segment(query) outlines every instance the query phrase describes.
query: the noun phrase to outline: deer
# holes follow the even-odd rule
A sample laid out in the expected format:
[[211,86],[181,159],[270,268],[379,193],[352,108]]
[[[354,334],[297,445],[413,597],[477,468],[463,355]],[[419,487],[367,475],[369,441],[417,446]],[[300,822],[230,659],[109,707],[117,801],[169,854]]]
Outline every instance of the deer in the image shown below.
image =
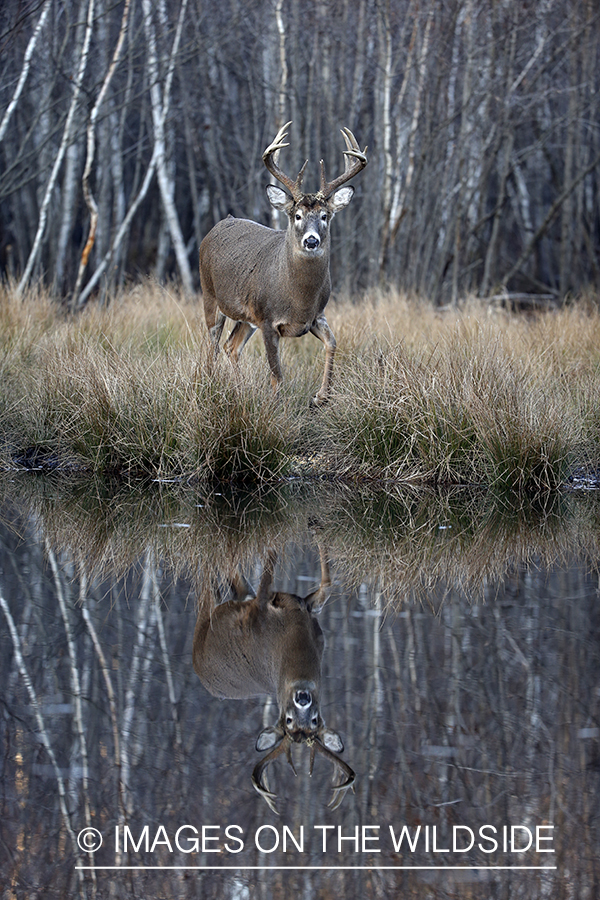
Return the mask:
[[355,773],[338,755],[344,748],[341,736],[325,726],[320,708],[321,662],[325,638],[316,617],[329,597],[331,584],[327,553],[320,547],[321,581],[319,587],[305,598],[271,589],[277,553],[270,550],[256,593],[243,576],[237,574],[228,581],[234,598],[223,601],[211,610],[210,604],[200,604],[193,639],[193,666],[203,685],[213,696],[223,699],[241,699],[268,694],[277,698],[278,718],[275,725],[264,728],[257,736],[256,751],[268,751],[255,766],[252,775],[252,785],[275,814],[279,815],[276,805],[276,795],[268,787],[267,768],[283,753],[296,776],[291,750],[293,744],[304,743],[310,747],[310,775],[312,775],[316,752],[334,764],[333,795],[328,805],[332,809],[338,809],[349,787],[354,789]]
[[270,183],[266,188],[269,203],[274,209],[286,213],[288,220],[287,230],[276,230],[250,220],[228,217],[218,222],[202,240],[199,253],[199,266],[205,320],[216,358],[226,317],[234,320],[235,324],[224,345],[226,353],[235,364],[244,346],[258,328],[262,333],[273,389],[277,392],[284,378],[278,352],[280,337],[301,337],[310,332],[325,345],[325,365],[322,384],[310,402],[311,407],[317,408],[329,401],[336,342],[324,314],[331,292],[330,265],[330,225],[335,214],[349,205],[354,194],[353,186],[344,186],[367,165],[367,147],[362,151],[352,132],[347,127],[341,131],[346,145],[344,172],[332,181],[327,181],[323,159],[320,163],[320,189],[315,193],[303,193],[302,183],[308,160],[304,164],[295,180],[283,172],[275,160],[280,150],[289,145],[286,140],[289,121],[279,131],[262,156],[266,168],[287,190]]

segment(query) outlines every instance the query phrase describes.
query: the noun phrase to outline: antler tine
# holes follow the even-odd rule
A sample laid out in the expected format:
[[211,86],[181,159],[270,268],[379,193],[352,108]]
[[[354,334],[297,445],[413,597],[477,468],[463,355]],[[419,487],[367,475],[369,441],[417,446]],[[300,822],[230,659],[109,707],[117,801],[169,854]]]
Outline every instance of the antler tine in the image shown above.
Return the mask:
[[269,790],[266,774],[267,767],[284,751],[295,775],[297,774],[291,757],[291,738],[286,734],[277,746],[268,753],[258,762],[253,771],[252,776],[252,783],[257,792],[261,795],[275,815],[279,815],[275,805],[275,801],[277,795]]
[[354,135],[349,128],[344,127],[341,131],[343,137],[346,145],[346,150],[344,151],[345,161],[345,166],[344,173],[331,182],[327,181],[325,173],[324,160],[320,161],[321,173],[321,182],[320,193],[323,199],[327,199],[340,187],[361,171],[367,164],[367,146],[362,152]]
[[304,173],[309,160],[306,160],[299,173],[295,181],[283,172],[273,158],[276,152],[289,145],[285,140],[287,136],[287,130],[292,123],[291,121],[285,124],[278,132],[271,144],[266,148],[263,154],[263,161],[268,171],[290,191],[293,199],[297,202],[302,198],[302,191],[301,186]]
[[351,768],[344,763],[343,766],[337,766],[345,772],[348,770],[348,776],[346,781],[339,785],[334,785],[333,790],[333,795],[328,807],[333,810],[337,809],[343,801],[346,793],[350,787],[354,793],[355,774]]
[[355,773],[350,766],[334,753],[325,747],[318,738],[311,746],[311,766],[310,770],[312,774],[312,764],[314,760],[314,751],[317,750],[334,764],[334,779],[338,771],[346,776],[346,780],[338,785],[334,784],[333,791],[333,795],[328,807],[333,810],[337,809],[341,804],[348,789],[353,787],[356,777]]
[[318,742],[316,738],[310,741],[307,741],[310,747],[309,775],[311,777],[312,777],[314,765],[316,749]]

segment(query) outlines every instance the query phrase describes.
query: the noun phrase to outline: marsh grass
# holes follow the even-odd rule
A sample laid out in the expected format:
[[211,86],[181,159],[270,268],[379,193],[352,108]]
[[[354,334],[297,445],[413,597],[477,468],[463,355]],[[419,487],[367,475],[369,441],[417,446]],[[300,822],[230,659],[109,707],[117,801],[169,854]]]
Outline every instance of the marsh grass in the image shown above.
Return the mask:
[[322,376],[323,348],[314,338],[282,342],[286,382],[277,399],[272,395],[261,339],[251,340],[237,370],[224,357],[211,361],[200,304],[186,301],[175,290],[146,283],[114,298],[107,310],[91,306],[76,318],[67,317],[48,296],[36,291],[21,301],[10,286],[0,286],[0,395],[1,461],[5,467],[52,467],[139,478],[202,478],[229,482],[274,480],[304,468],[299,464],[312,458],[314,474],[435,484],[483,484],[496,491],[538,492],[558,487],[573,466],[597,467],[600,455],[600,317],[594,297],[535,317],[508,315],[471,300],[458,309],[442,311],[390,292],[331,302],[327,313],[339,346],[331,404],[314,414],[307,405]]
[[5,462],[47,464],[108,474],[162,478],[196,476],[224,480],[267,479],[279,476],[288,464],[288,435],[292,432],[285,406],[276,403],[260,362],[249,357],[235,373],[224,359],[212,366],[201,330],[193,320],[197,310],[187,307],[188,319],[179,303],[160,305],[150,289],[144,303],[136,295],[103,314],[95,309],[72,321],[61,317],[17,320],[13,307],[2,332],[3,354],[0,408]]
[[148,559],[160,560],[161,568],[188,583],[194,603],[210,589],[211,579],[221,577],[241,566],[248,571],[273,546],[285,557],[287,550],[311,540],[326,548],[338,579],[353,591],[366,581],[376,582],[387,611],[401,610],[409,595],[438,609],[451,591],[460,590],[476,601],[523,565],[565,566],[577,561],[597,572],[600,549],[600,502],[597,494],[585,498],[576,493],[556,492],[533,497],[514,494],[501,498],[485,487],[444,489],[401,484],[366,486],[304,481],[255,486],[247,491],[227,486],[216,492],[202,485],[126,484],[121,480],[0,476],[0,514],[21,535],[31,525],[88,580],[107,579],[108,585],[131,570],[140,570]]
[[409,473],[413,479],[452,484],[486,483],[500,489],[554,489],[565,476],[573,455],[582,446],[583,430],[575,417],[570,392],[562,381],[535,370],[530,359],[521,359],[508,353],[491,330],[486,328],[474,340],[458,332],[451,333],[433,348],[411,355],[403,345],[376,347],[356,364],[344,379],[340,378],[333,401],[323,417],[323,429],[339,457],[351,471],[358,458],[365,476],[398,479]]

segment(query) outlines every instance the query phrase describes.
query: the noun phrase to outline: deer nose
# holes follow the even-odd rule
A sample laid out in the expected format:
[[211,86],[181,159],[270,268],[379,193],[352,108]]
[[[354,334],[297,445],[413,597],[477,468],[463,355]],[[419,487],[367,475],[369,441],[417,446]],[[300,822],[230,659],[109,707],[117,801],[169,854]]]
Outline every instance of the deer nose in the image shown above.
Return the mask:
[[294,698],[294,703],[297,707],[302,709],[306,708],[310,706],[312,702],[312,697],[310,691],[300,690],[295,693]]
[[309,250],[313,250],[319,247],[320,243],[319,239],[315,234],[310,234],[305,237],[303,242],[305,248]]

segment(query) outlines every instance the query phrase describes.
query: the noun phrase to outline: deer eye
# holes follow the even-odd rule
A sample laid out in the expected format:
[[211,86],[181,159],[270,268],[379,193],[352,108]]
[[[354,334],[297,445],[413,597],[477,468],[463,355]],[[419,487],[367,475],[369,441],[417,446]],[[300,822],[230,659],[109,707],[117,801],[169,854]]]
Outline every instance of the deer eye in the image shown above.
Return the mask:
[[322,213],[321,216],[321,220],[323,221],[327,221],[327,213]]
[[302,219],[302,215],[300,213],[296,213],[295,218],[296,221],[300,221]]

